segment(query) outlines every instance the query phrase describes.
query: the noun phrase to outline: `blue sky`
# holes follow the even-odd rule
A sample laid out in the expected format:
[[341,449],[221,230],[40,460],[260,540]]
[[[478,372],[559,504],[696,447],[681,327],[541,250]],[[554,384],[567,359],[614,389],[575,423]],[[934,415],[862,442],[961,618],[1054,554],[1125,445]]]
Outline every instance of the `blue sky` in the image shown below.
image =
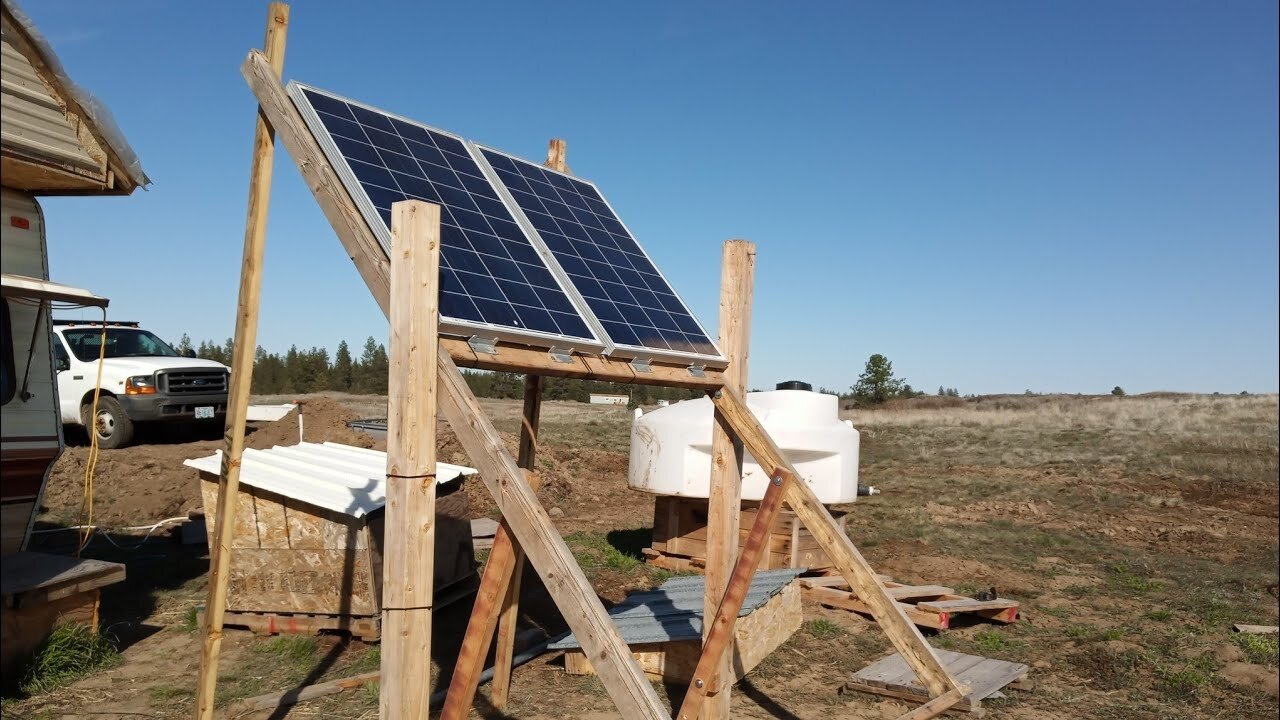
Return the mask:
[[[295,3],[284,74],[538,161],[550,137],[566,138],[573,172],[596,182],[710,331],[716,324],[721,241],[740,236],[759,245],[749,383],[761,387],[792,377],[835,389],[852,384],[870,353],[883,353],[915,388],[957,387],[963,393],[1042,391],[1277,391],[1278,381],[1277,7],[1274,2],[768,3]],[[53,277],[109,296],[116,319],[138,319],[167,337],[225,338],[232,334],[255,103],[238,71],[247,49],[261,45],[266,3],[27,1],[23,3],[75,80],[107,102],[155,184],[129,198],[45,199]],[[282,148],[276,164],[259,341],[273,350],[385,338],[387,325]]]

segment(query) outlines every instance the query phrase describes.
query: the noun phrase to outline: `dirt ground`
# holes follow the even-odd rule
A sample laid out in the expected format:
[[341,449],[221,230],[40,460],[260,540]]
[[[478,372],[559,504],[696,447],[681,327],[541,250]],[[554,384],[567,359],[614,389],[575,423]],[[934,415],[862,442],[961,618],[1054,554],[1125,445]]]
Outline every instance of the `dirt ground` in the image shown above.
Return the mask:
[[[898,403],[888,409],[846,412],[862,433],[861,480],[884,491],[850,506],[849,536],[879,571],[906,582],[950,585],[965,593],[992,588],[1023,603],[1022,617],[1014,625],[971,624],[927,635],[934,646],[1030,664],[1030,688],[985,704],[994,718],[1159,718],[1276,717],[1276,657],[1230,632],[1232,623],[1276,625],[1280,486],[1277,481],[1277,397],[1158,396],[1128,397],[1009,396],[952,402]],[[122,648],[122,663],[42,696],[5,698],[4,717],[178,717],[190,714],[199,649],[193,609],[204,601],[206,553],[160,537],[128,551],[95,540],[89,554],[128,563],[130,580],[104,593],[103,626]],[[602,599],[617,602],[631,589],[655,586],[668,575],[637,560],[652,527],[653,498],[625,487],[630,413],[623,408],[547,402],[543,411],[538,469],[546,483],[540,495]],[[893,718],[909,709],[904,704],[841,690],[847,676],[890,650],[876,625],[857,615],[806,604],[806,625],[734,689],[734,718]],[[95,483],[95,522],[108,527],[145,525],[199,506],[197,479],[180,461],[214,452],[220,440],[160,439],[154,443],[102,454]],[[227,717],[268,717],[268,713],[237,714],[235,701],[317,678],[337,678],[377,668],[377,648],[335,637],[266,639],[231,631],[226,642],[218,695]],[[566,676],[554,652],[517,669],[507,714],[488,708],[482,686],[475,717],[618,718],[598,679]],[[380,415],[386,399],[332,395],[307,398],[306,438],[375,446],[374,440],[345,428],[346,420]],[[58,464],[46,492],[42,529],[74,524],[80,503],[86,447],[71,447]],[[376,689],[364,689],[300,705],[289,717],[376,718]],[[449,653],[470,608],[465,600],[438,614],[434,674],[447,676]],[[531,573],[525,584],[526,621],[557,633],[564,625]],[[252,448],[297,442],[296,418],[255,426],[247,441]],[[481,401],[512,448],[518,426],[518,401]],[[466,486],[474,515],[496,514],[480,481]],[[440,459],[468,464],[455,438],[441,425]],[[40,534],[40,541],[57,548],[69,533]],[[659,695],[677,700],[679,689],[658,686]]]

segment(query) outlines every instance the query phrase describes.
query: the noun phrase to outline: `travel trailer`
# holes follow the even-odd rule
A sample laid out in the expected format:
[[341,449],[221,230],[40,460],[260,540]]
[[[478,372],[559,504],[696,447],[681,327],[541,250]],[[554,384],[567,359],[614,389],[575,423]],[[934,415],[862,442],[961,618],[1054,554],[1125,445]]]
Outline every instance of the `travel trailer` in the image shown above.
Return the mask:
[[45,195],[127,195],[150,182],[104,106],[70,80],[47,42],[13,0],[3,0],[0,112],[0,234],[0,322],[0,569],[4,584],[2,664],[4,676],[41,641],[54,624],[72,618],[96,620],[97,588],[123,578],[124,567],[113,563],[24,552],[50,468],[64,447],[51,342],[51,304],[106,307],[108,301],[87,291],[50,281],[45,220],[37,197]]

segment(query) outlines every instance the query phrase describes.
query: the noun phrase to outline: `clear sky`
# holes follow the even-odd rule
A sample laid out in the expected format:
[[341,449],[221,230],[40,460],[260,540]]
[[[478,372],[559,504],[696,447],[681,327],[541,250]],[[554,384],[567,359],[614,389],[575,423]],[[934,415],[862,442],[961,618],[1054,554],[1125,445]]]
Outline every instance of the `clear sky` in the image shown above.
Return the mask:
[[[708,329],[715,333],[721,241],[746,237],[759,246],[749,383],[760,388],[793,377],[831,388],[850,386],[870,353],[887,354],[898,373],[921,390],[953,385],[963,393],[1042,391],[1276,391],[1278,386],[1277,7],[1274,0],[1135,2],[700,3],[453,3],[297,2],[292,11],[285,75],[540,161],[549,137],[566,138],[573,172],[597,183]],[[46,199],[52,275],[111,297],[114,318],[140,320],[166,337],[225,338],[232,335],[255,103],[238,70],[248,48],[261,45],[266,2],[23,1],[73,77],[109,105],[155,185],[129,198]],[[259,341],[272,350],[386,337],[386,323],[282,148],[276,165]]]

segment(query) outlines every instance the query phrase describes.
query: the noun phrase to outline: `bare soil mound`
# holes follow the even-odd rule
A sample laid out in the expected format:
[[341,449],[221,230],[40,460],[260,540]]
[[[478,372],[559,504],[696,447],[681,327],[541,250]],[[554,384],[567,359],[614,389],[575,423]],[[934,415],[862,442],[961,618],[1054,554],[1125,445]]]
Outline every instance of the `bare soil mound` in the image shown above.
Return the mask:
[[[204,439],[190,442],[160,442],[100,451],[93,482],[94,496],[92,523],[109,528],[144,525],[184,514],[201,506],[197,472],[183,465],[183,460],[210,455],[224,446],[221,439]],[[90,450],[87,446],[68,447],[52,469],[44,495],[42,520],[58,524],[78,524],[84,495],[85,470]],[[304,410],[305,439],[309,442],[331,441],[363,447],[379,445],[369,435],[347,428],[346,423],[355,418],[354,412],[328,398],[317,398],[306,403]],[[282,419],[272,423],[251,423],[245,446],[258,449],[298,443],[297,409]]]

